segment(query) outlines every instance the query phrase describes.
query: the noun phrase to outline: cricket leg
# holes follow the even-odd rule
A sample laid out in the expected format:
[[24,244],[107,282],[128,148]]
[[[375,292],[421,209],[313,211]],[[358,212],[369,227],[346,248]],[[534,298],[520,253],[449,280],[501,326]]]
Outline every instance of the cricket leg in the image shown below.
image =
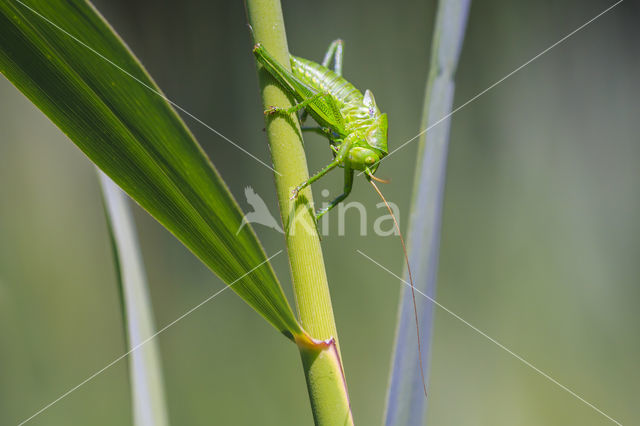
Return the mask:
[[325,68],[329,68],[332,58],[334,61],[334,72],[340,76],[342,75],[343,49],[343,41],[340,39],[335,39],[330,45],[324,57],[322,64]]
[[326,166],[319,172],[308,179],[293,189],[290,199],[296,199],[301,190],[313,183],[324,176],[339,165],[344,162],[348,155],[350,149],[353,142],[351,139],[347,138],[342,144],[340,148],[333,161]]
[[345,199],[346,199],[352,190],[354,173],[353,169],[347,166],[344,170],[344,189],[342,194],[337,197],[326,207],[320,210],[316,214],[316,221],[323,215],[333,208]]
[[[343,50],[343,41],[340,39],[335,39],[330,45],[324,57],[322,64],[325,68],[328,68],[331,62],[332,57],[334,61],[334,72],[341,76],[342,74]],[[299,119],[301,123],[305,122],[308,116],[308,111],[305,109],[300,115]]]
[[264,111],[265,115],[269,115],[277,113],[286,114],[290,114],[296,112],[322,97],[330,97],[329,93],[319,92],[310,97],[306,98],[304,101],[300,102],[293,106],[289,108],[282,108],[274,106],[269,106],[267,110]]
[[331,134],[331,129],[326,127],[316,126],[302,126],[301,129],[304,132],[313,132],[318,134],[322,136],[329,137]]
[[[258,62],[262,64],[265,70],[269,73],[282,85],[284,89],[295,97],[300,103],[293,107],[285,110],[294,112],[306,108],[312,109],[322,116],[326,118],[327,123],[332,123],[332,128],[340,129],[344,129],[344,119],[337,104],[329,93],[325,93],[319,92],[311,87],[304,81],[297,77],[288,69],[278,62],[262,45],[258,43],[254,47],[253,52]],[[267,113],[279,112],[279,108],[271,107],[267,109]]]

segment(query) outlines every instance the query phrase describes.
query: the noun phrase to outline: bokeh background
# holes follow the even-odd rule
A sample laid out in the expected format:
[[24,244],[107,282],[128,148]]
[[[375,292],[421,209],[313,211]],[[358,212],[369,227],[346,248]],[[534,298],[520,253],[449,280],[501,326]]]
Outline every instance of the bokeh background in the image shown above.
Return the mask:
[[[438,301],[622,423],[640,425],[640,261],[640,105],[639,6],[628,0],[453,116],[444,212]],[[0,424],[15,425],[125,352],[117,288],[97,180],[89,160],[4,78],[0,78]],[[171,420],[173,425],[304,425],[313,423],[297,350],[230,291],[224,293],[159,336]],[[167,96],[265,161],[269,158],[243,5],[238,1],[96,0],[96,5],[145,64]],[[331,39],[345,39],[344,75],[362,89],[372,89],[380,106],[390,115],[390,146],[398,146],[418,132],[436,1],[283,1],[291,52],[319,61]],[[435,318],[429,415],[431,425],[605,425],[613,423],[440,309]],[[360,235],[356,213],[348,217],[346,237],[336,237],[337,222],[323,244],[355,419],[360,426],[381,424],[400,284],[354,251],[361,248],[399,274],[403,260],[397,239]],[[457,80],[456,105],[463,103],[611,5],[608,0],[526,1],[485,0],[473,2]],[[222,283],[143,210],[135,210],[158,329],[222,287]],[[127,362],[121,361],[31,421],[33,425],[131,425]],[[245,209],[244,188],[251,185],[275,213],[277,208],[271,172],[189,118],[185,119]],[[383,163],[378,175],[393,178],[383,191],[400,206],[405,227],[417,145],[411,144]],[[325,143],[308,140],[309,168],[316,171],[331,158]],[[370,222],[378,215],[376,195],[361,181],[350,197],[369,206]],[[281,234],[256,226],[268,254],[284,247]],[[340,172],[315,188],[316,202],[324,201],[319,189],[341,190]],[[281,256],[273,263],[286,289],[291,295],[286,258]]]

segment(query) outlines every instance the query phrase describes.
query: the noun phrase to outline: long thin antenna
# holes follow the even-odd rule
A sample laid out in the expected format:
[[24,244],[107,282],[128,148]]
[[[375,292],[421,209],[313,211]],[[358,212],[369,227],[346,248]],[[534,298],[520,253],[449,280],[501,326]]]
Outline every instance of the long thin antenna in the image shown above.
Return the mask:
[[371,178],[373,178],[372,174],[367,173],[368,180],[381,198],[393,219],[394,223],[399,235],[405,258],[412,295],[416,328],[420,370],[425,398],[427,397],[427,391],[422,358],[421,340],[417,309],[414,284],[413,283],[412,275],[405,243],[396,218],[387,201],[375,183]]
[[369,174],[368,176],[369,178],[374,180],[378,182],[387,184],[390,183],[390,180],[385,179],[381,179],[377,177],[376,178],[373,174]]

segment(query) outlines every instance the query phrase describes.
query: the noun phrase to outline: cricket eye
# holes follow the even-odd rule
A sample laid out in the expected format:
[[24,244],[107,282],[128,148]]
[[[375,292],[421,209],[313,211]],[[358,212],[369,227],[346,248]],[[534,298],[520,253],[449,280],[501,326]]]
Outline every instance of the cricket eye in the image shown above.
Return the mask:
[[375,163],[376,162],[376,158],[372,156],[369,156],[365,158],[365,162],[367,165],[371,165]]

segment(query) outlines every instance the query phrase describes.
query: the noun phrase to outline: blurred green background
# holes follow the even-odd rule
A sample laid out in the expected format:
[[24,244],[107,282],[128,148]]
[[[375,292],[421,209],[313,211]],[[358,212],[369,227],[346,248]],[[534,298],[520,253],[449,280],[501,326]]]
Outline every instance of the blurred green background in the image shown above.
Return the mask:
[[[639,35],[640,7],[627,1],[453,116],[444,213],[438,301],[625,425],[640,424],[640,286],[640,170]],[[89,160],[4,78],[0,78],[0,424],[17,424],[125,352],[118,295],[97,180]],[[296,425],[313,424],[297,350],[230,291],[224,293],[159,336],[171,420],[173,425]],[[95,4],[144,63],[168,97],[260,158],[269,160],[253,61],[242,2],[98,0]],[[345,39],[344,75],[362,89],[372,89],[380,106],[390,117],[390,146],[395,148],[418,132],[436,1],[333,1],[315,2],[285,1],[283,5],[291,52],[319,61],[331,39]],[[437,310],[431,372],[429,413],[430,425],[607,425],[611,422],[445,312]],[[381,424],[400,284],[354,251],[360,248],[399,274],[403,260],[397,239],[360,235],[356,211],[348,216],[346,237],[338,237],[335,219],[323,244],[356,424]],[[457,81],[456,105],[462,104],[613,3],[605,1],[521,2],[486,0],[473,3]],[[145,212],[135,209],[158,329],[222,287],[222,283]],[[131,425],[127,363],[121,361],[31,421],[33,425]],[[271,172],[189,118],[185,119],[245,210],[244,188],[251,185],[275,213],[277,209]],[[400,207],[405,228],[416,150],[415,142],[386,160],[377,175],[393,179],[383,190]],[[369,206],[369,232],[378,213],[376,196],[361,180],[350,197]],[[309,169],[316,171],[331,158],[325,143],[308,139]],[[282,235],[258,225],[256,229],[269,254],[284,247]],[[342,188],[340,172],[315,188],[316,203],[324,201],[319,189],[328,188],[333,196]],[[273,263],[290,296],[291,292],[285,255]]]

